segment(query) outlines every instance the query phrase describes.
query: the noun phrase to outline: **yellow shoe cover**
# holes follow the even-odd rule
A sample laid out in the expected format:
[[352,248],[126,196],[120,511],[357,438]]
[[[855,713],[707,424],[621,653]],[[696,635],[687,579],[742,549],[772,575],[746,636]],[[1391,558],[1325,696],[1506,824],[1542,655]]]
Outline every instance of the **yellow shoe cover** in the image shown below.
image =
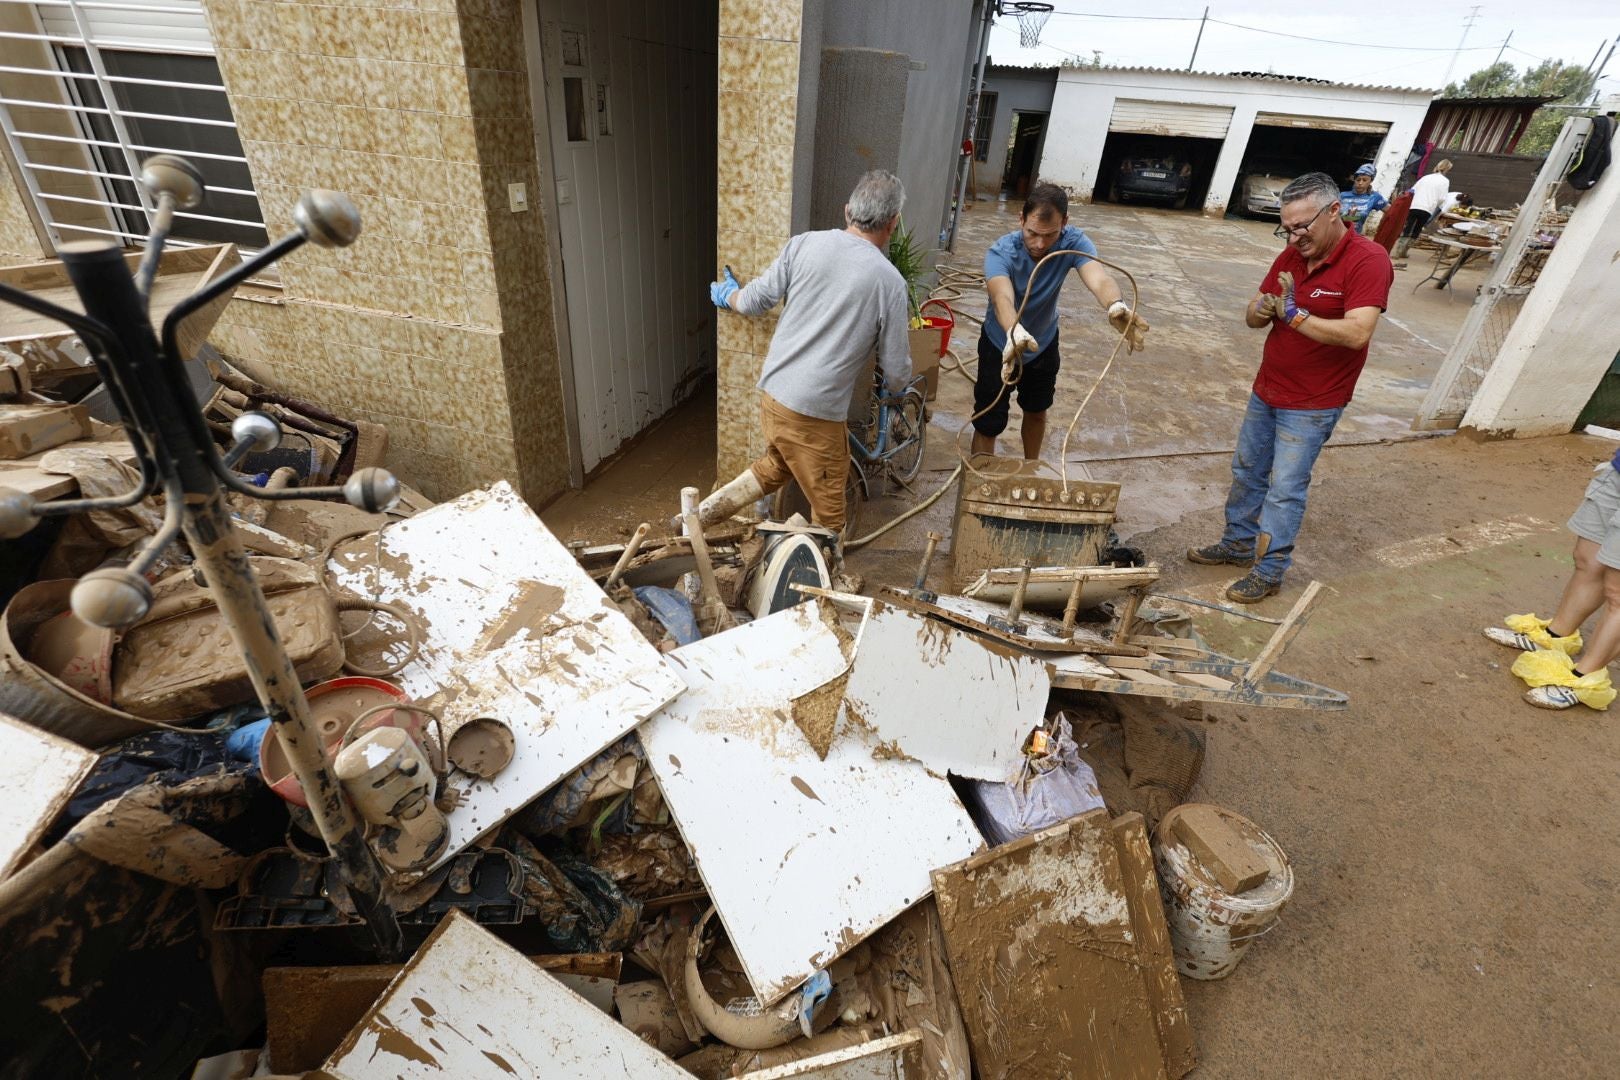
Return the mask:
[[1540,650],[1521,654],[1510,670],[1531,687],[1555,685],[1571,688],[1581,703],[1596,710],[1605,710],[1617,696],[1607,668],[1577,678],[1574,674],[1574,661],[1565,653],[1555,650]]
[[1515,614],[1504,617],[1503,625],[1510,630],[1523,634],[1542,649],[1559,650],[1570,656],[1578,655],[1584,645],[1580,629],[1575,630],[1571,635],[1560,638],[1551,636],[1547,629],[1551,620],[1543,620],[1533,614]]

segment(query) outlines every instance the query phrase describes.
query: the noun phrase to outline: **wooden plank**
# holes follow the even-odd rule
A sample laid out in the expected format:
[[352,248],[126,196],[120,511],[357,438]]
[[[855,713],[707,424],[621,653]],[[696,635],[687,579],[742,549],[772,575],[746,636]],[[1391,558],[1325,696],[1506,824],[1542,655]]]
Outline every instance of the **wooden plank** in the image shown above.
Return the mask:
[[990,625],[989,618],[1006,616],[1006,607],[962,596],[941,595],[931,602],[912,597],[907,590],[884,585],[882,592],[886,601],[950,622],[1018,648],[1047,653],[1083,653],[1099,655],[1145,655],[1146,650],[1139,646],[1115,643],[1102,635],[1085,627],[1077,627],[1069,634],[1064,633],[1061,622],[1026,610],[1020,617],[1026,628],[1023,634],[1014,634]]
[[1137,682],[1155,685],[1175,685],[1174,680],[1163,677],[1151,671],[1139,669],[1121,668],[1119,673],[1132,682]]
[[1171,672],[1172,681],[1220,690],[1229,689],[1235,685],[1233,681],[1221,678],[1217,676],[1196,672],[1178,672]]
[[612,1075],[690,1080],[689,1074],[468,917],[454,911],[437,928],[325,1064],[324,1073],[341,1080],[386,1076],[404,1079],[510,1080],[514,1077],[546,1077],[550,1080],[593,1080]]
[[922,1049],[923,1032],[911,1030],[787,1064],[745,1073],[739,1080],[905,1080],[910,1077],[930,1074],[918,1070],[916,1062]]
[[1151,848],[1143,817],[1133,811],[1114,819],[1111,824],[1138,946],[1137,959],[1143,973],[1153,1012],[1166,1071],[1172,1079],[1182,1077],[1196,1065],[1196,1048],[1180,980],[1175,968],[1171,941],[1161,899]]
[[1172,822],[1172,832],[1204,869],[1212,874],[1226,893],[1235,896],[1260,884],[1270,874],[1270,864],[1258,854],[1228,820],[1216,812],[1214,807],[1195,804],[1181,807]]
[[985,1080],[1066,1080],[1071,1077],[1107,1077],[1113,1080],[1152,1080],[1167,1077],[1152,1000],[1138,960],[1139,947],[1113,832],[1106,811],[1097,810],[933,873],[934,888],[951,967],[972,1046],[976,1072]]
[[[38,468],[38,462],[50,449],[28,457],[11,461],[0,461],[0,486],[26,492],[41,502],[77,493],[77,482],[73,476],[46,472]],[[96,444],[105,446],[124,463],[134,465],[137,460],[133,447],[124,439],[99,440],[93,438],[65,444],[51,449],[63,449]]]
[[1310,610],[1316,601],[1321,589],[1321,582],[1311,581],[1260,653],[1251,663],[1244,676],[1244,682],[1256,686],[1272,669],[1284,651],[1304,627]]
[[[266,1023],[266,1049],[273,1072],[298,1075],[319,1067],[385,991],[402,969],[401,963],[360,965],[266,968],[262,978]],[[611,1015],[613,989],[622,969],[622,953],[588,954],[530,956],[530,961]],[[600,989],[606,987],[605,1003]]]
[[1122,678],[1110,678],[1080,671],[1059,669],[1054,672],[1053,688],[1134,695],[1179,701],[1221,702],[1269,708],[1342,710],[1348,707],[1348,699],[1343,693],[1303,683],[1301,690],[1287,692],[1263,691],[1239,684],[1227,690],[1171,683],[1150,683]]
[[97,753],[0,712],[0,823],[0,881],[8,877],[45,833],[99,757]]

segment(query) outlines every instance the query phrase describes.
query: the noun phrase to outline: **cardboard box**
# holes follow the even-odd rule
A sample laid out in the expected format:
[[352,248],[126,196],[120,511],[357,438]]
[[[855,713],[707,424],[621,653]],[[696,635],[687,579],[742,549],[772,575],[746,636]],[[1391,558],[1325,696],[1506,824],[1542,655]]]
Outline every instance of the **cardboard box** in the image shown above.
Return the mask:
[[85,406],[72,404],[0,404],[0,459],[16,460],[91,435],[90,416]]
[[925,375],[924,389],[925,399],[931,401],[936,398],[939,382],[941,329],[926,327],[908,331],[913,375]]

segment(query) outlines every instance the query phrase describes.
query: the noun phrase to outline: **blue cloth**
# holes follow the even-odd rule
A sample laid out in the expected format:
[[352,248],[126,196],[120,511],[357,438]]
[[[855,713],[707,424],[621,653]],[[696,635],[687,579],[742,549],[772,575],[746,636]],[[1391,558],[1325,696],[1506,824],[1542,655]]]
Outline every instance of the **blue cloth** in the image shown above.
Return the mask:
[[1251,393],[1232,462],[1233,481],[1225,507],[1226,523],[1222,544],[1235,553],[1253,552],[1258,535],[1265,532],[1270,538],[1265,556],[1254,570],[1262,579],[1279,583],[1290,565],[1295,541],[1303,520],[1312,469],[1323,444],[1329,439],[1344,409],[1297,410],[1273,408]]
[[1620,472],[1620,450],[1617,450],[1611,459],[1611,466],[1618,472]]
[[1374,191],[1359,195],[1351,191],[1342,191],[1340,195],[1341,215],[1359,233],[1363,232],[1363,227],[1371,212],[1385,210],[1389,206],[1389,202],[1384,196]]
[[226,737],[225,748],[228,756],[237,760],[257,763],[264,734],[271,722],[267,717],[237,728]]
[[633,588],[633,593],[648,609],[653,618],[673,636],[679,645],[686,645],[701,638],[691,601],[682,593],[676,590],[654,586],[645,586]]
[[[1058,325],[1057,298],[1069,272],[1089,262],[1088,258],[1077,256],[1055,259],[1045,265],[1038,275],[1021,323],[1037,340],[1042,352],[1055,339]],[[1020,229],[998,239],[985,254],[984,273],[986,280],[999,276],[1008,277],[1012,284],[1015,309],[1021,303],[1036,261],[1027,252]],[[1076,251],[1085,256],[1096,256],[1095,244],[1077,227],[1070,225],[1064,227],[1052,250]],[[992,303],[986,314],[983,330],[999,353],[1006,346],[1006,330],[998,323]]]

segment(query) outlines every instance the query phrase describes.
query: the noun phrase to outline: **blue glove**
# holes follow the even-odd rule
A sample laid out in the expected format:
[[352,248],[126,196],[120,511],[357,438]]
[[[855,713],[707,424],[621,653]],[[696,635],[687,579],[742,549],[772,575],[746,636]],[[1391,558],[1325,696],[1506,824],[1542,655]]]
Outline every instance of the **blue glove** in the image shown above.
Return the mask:
[[711,283],[710,290],[711,299],[717,308],[729,309],[729,298],[742,287],[727,265],[722,280]]

